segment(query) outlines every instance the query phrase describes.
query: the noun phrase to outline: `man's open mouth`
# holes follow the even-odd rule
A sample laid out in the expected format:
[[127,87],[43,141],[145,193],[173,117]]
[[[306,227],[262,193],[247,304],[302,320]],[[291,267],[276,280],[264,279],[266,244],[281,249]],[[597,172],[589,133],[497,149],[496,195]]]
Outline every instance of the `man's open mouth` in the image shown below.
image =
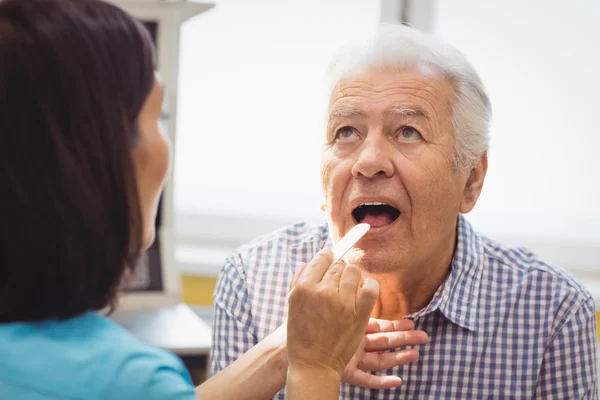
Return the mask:
[[368,203],[363,203],[352,211],[352,215],[357,223],[368,223],[373,228],[383,227],[392,224],[400,215],[400,211],[396,208],[385,203],[373,202]]

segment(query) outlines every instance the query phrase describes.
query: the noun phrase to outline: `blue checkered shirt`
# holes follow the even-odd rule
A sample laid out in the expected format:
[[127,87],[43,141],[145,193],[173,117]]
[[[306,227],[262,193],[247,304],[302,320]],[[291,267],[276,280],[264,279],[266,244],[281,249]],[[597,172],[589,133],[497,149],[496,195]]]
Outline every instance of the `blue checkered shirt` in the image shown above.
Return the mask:
[[[409,316],[418,328],[430,334],[429,343],[417,347],[420,354],[418,361],[383,372],[402,377],[404,382],[399,388],[384,390],[371,390],[342,383],[340,399],[560,399],[597,399],[595,308],[591,295],[566,272],[541,261],[528,251],[520,248],[507,248],[474,232],[470,224],[460,215],[457,228],[458,238],[450,273],[427,307]],[[303,262],[308,262],[320,249],[331,244],[327,227],[301,223],[265,236],[242,248],[224,264],[215,293],[216,308],[211,367],[213,373],[220,371],[282,324],[287,314],[286,294],[296,267]],[[273,398],[285,399],[282,390]]]

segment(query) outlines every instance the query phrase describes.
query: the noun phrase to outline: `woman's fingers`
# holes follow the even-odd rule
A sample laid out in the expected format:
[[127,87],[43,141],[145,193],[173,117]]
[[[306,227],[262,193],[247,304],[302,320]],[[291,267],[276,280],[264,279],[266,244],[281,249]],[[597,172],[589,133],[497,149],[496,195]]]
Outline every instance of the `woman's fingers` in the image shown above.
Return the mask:
[[337,291],[339,287],[342,276],[345,270],[345,264],[339,262],[330,266],[325,273],[321,282],[324,288],[332,289]]
[[361,272],[356,266],[352,265],[346,265],[343,272],[339,285],[339,295],[341,300],[349,307],[353,310],[357,309],[356,308],[356,298],[361,278]]
[[301,263],[298,267],[294,275],[290,284],[290,290],[296,285],[298,280],[300,276],[303,272],[307,265],[307,263]]
[[319,283],[330,266],[333,261],[333,254],[329,251],[322,250],[312,259],[304,269],[298,278],[296,286],[307,283]]
[[356,303],[356,311],[358,316],[370,315],[376,302],[378,298],[379,292],[379,285],[377,281],[373,279],[368,278],[363,281],[361,288],[360,288],[358,293]]

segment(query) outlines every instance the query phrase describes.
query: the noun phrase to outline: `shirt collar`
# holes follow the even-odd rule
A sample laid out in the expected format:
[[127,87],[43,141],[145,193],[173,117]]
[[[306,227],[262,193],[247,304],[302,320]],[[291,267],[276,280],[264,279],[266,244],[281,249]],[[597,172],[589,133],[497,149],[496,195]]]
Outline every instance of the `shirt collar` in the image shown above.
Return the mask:
[[432,300],[427,307],[411,316],[417,318],[428,314],[439,309],[444,316],[454,323],[472,331],[477,331],[477,316],[481,277],[483,270],[483,246],[480,236],[475,232],[470,224],[463,215],[459,215],[457,225],[457,241],[449,275],[436,292]]
[[[473,331],[477,331],[477,316],[481,276],[483,271],[483,245],[480,237],[473,229],[471,225],[461,213],[457,222],[457,241],[449,275],[436,292],[428,306],[408,317],[413,319],[424,316],[439,309],[450,321],[462,327]],[[331,233],[327,231],[327,237],[323,239],[325,247],[331,248],[332,244]]]

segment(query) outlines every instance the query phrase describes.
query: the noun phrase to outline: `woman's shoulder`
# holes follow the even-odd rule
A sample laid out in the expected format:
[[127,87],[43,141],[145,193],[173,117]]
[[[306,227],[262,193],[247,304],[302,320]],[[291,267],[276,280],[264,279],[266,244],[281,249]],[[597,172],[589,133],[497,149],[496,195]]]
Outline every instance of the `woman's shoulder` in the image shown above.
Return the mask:
[[[117,324],[95,313],[88,313],[66,321],[46,321],[37,323],[0,325],[0,348],[4,349],[0,358],[0,380],[37,387],[37,389],[75,399],[136,398],[140,396],[154,398],[154,393],[166,398],[181,399],[192,398],[194,391],[187,372],[179,359],[171,353],[146,345]],[[179,397],[169,397],[170,392],[178,393]]]

